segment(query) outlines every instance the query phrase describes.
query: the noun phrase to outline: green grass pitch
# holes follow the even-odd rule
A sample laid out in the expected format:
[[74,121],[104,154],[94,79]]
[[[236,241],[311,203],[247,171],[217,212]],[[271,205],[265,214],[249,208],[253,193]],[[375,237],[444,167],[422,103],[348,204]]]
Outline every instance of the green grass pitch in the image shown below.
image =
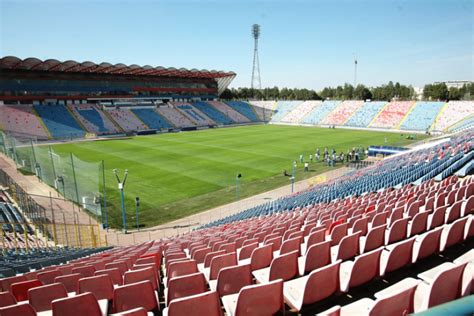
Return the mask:
[[[112,169],[117,168],[122,175],[124,169],[130,170],[125,190],[128,227],[134,227],[135,206],[134,200],[137,195],[141,199],[140,215],[141,226],[148,227],[164,223],[217,206],[236,201],[236,175],[241,172],[240,189],[240,198],[248,197],[289,183],[288,177],[281,175],[285,168],[290,174],[292,170],[292,161],[298,160],[300,154],[304,154],[305,159],[319,147],[322,153],[325,147],[336,149],[337,153],[359,146],[382,145],[387,139],[387,144],[403,145],[411,142],[398,133],[288,126],[266,125],[249,126],[203,130],[199,131],[134,137],[129,139],[92,142],[84,142],[55,145],[54,150],[61,153],[73,153],[81,159],[88,161],[105,161],[105,167],[109,221],[112,227],[121,227],[122,223],[120,205],[120,196]],[[309,172],[303,172],[302,165],[298,163],[296,181],[316,175],[330,169],[325,163],[311,163]]]

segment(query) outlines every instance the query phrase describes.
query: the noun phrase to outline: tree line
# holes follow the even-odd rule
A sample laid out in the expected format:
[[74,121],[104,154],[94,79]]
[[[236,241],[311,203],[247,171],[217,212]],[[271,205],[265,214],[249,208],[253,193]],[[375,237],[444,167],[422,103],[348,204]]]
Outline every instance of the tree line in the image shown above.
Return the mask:
[[[332,87],[326,87],[319,92],[310,89],[286,88],[281,88],[275,87],[258,90],[244,87],[227,89],[221,95],[221,99],[248,99],[271,100],[323,100],[327,99],[342,100],[367,100],[367,99],[384,101],[399,100],[413,100],[417,98],[417,94],[412,86],[408,86],[390,81],[390,83],[375,87],[368,87],[362,84],[356,86],[346,83],[342,86]],[[461,88],[452,87],[448,89],[445,83],[429,84],[424,86],[422,97],[425,100],[429,100],[434,101],[438,100],[442,101],[451,100],[474,100],[474,83],[464,84]]]

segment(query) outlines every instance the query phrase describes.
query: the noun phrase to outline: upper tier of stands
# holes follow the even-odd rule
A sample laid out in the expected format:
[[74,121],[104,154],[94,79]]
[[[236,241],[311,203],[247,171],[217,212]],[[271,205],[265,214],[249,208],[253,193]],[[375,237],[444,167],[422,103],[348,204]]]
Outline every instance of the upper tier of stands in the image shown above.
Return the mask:
[[400,126],[400,129],[409,130],[428,131],[433,124],[438,114],[442,108],[446,103],[444,102],[417,102],[415,106],[409,113],[404,120]]
[[190,120],[179,111],[173,106],[169,105],[165,105],[167,106],[160,106],[157,108],[157,112],[159,113],[175,126],[178,127],[192,127],[196,126],[196,124]]
[[216,124],[212,119],[208,117],[203,113],[199,110],[191,105],[191,104],[183,102],[172,102],[172,106],[173,105],[183,114],[189,119],[194,122],[199,126],[203,126],[212,125]]
[[238,112],[228,105],[226,103],[218,101],[207,101],[206,103],[211,105],[221,112],[223,113],[232,120],[237,123],[247,123],[251,121],[245,116]]
[[319,107],[322,103],[322,101],[304,101],[304,102],[294,109],[289,113],[282,119],[282,122],[295,123],[299,123],[303,117],[304,117],[309,113]]
[[41,139],[46,139],[50,137],[42,125],[37,115],[35,114],[31,105],[16,105],[12,106],[8,105],[0,105],[0,128],[15,135],[21,135],[40,138]]
[[63,105],[32,105],[48,129],[53,138],[73,138],[84,137],[85,132],[76,120],[68,109]]
[[158,113],[155,111],[154,107],[152,108],[149,107],[145,108],[135,108],[131,110],[133,113],[149,127],[152,129],[156,129],[159,130],[164,129],[168,129],[173,127],[167,120]]
[[414,106],[415,102],[413,101],[393,101],[386,105],[371,124],[369,127],[382,128],[386,128],[390,129],[393,128],[397,128],[400,123],[404,118],[407,114],[410,109]]
[[467,118],[452,126],[447,130],[450,132],[457,132],[465,130],[474,128],[474,116],[471,116]]
[[141,130],[145,130],[149,128],[140,120],[138,118],[131,110],[124,108],[118,108],[116,109],[107,110],[110,115],[115,122],[119,124],[122,129],[126,132]]
[[321,105],[317,107],[311,112],[303,118],[303,119],[302,123],[316,125],[321,124],[322,120],[324,120],[328,114],[336,108],[341,102],[342,101],[324,101]]
[[240,113],[249,119],[250,121],[255,122],[259,122],[260,120],[257,115],[253,108],[249,103],[240,101],[227,101],[226,104],[227,104],[236,111]]
[[372,102],[364,102],[364,104],[349,118],[345,124],[346,126],[363,127],[367,127],[374,118],[382,109],[388,102],[382,101],[374,101]]
[[255,111],[259,117],[261,121],[269,121],[271,117],[273,112],[273,108],[275,107],[276,103],[275,101],[250,101],[249,103],[253,106]]
[[302,101],[278,101],[275,108],[274,107],[274,112],[271,119],[271,122],[281,122],[281,121],[285,116],[302,103]]
[[344,101],[337,106],[333,111],[329,113],[326,118],[320,123],[326,125],[343,125],[354,113],[357,109],[363,105],[364,101]]
[[225,114],[209,104],[205,102],[201,101],[197,102],[193,102],[193,106],[217,123],[226,125],[233,124],[236,122],[233,120]]
[[453,125],[462,120],[474,114],[474,105],[472,101],[449,101],[443,109],[435,123],[433,127],[433,131],[444,131]]
[[118,133],[119,131],[112,121],[106,116],[104,112],[97,110],[95,106],[90,104],[82,104],[80,105],[70,105],[69,108],[76,116],[86,128],[88,132],[99,134]]

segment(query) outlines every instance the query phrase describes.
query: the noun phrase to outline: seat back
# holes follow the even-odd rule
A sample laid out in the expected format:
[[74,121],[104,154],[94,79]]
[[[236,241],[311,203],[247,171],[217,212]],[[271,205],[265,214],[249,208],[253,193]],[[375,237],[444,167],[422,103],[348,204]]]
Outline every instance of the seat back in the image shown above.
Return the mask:
[[222,255],[226,253],[225,250],[220,250],[218,251],[213,251],[209,253],[205,256],[204,265],[205,268],[207,268],[209,267],[211,262],[214,257]]
[[181,276],[198,272],[197,264],[195,260],[188,260],[186,261],[181,261],[170,264],[169,269],[168,267],[167,275],[168,281],[172,278],[177,276]]
[[439,207],[437,208],[436,208],[431,216],[431,220],[429,229],[431,230],[432,229],[439,226],[443,225],[445,221],[445,216],[447,208],[448,207]]
[[350,235],[348,235],[342,238],[339,244],[337,257],[336,260],[340,259],[344,261],[351,258],[355,257],[359,252],[359,238],[361,234],[362,233],[358,232]]
[[404,239],[407,237],[407,230],[409,219],[410,218],[403,218],[394,222],[393,225],[389,228],[387,241],[386,242],[387,245]]
[[264,243],[265,245],[269,244],[272,245],[272,251],[276,251],[280,249],[282,244],[282,237],[280,236],[265,240]]
[[56,299],[67,297],[67,292],[64,286],[60,283],[54,283],[52,284],[46,285],[34,288],[28,290],[28,298],[29,302],[36,311],[36,312],[40,312],[52,309],[51,308],[51,302]]
[[264,245],[253,250],[251,257],[251,270],[253,271],[267,267],[271,264],[273,256],[272,247],[271,245]]
[[340,290],[340,284],[339,277],[341,260],[337,260],[336,262],[315,270],[310,273],[304,287],[303,301],[303,305],[312,304],[316,302],[320,301],[332,295]]
[[80,278],[82,278],[82,274],[78,273],[75,273],[67,275],[59,276],[55,278],[55,283],[59,283],[63,284],[68,292],[75,292],[77,289],[77,283]]
[[18,302],[27,300],[28,299],[28,295],[27,294],[29,289],[41,286],[44,285],[38,280],[31,280],[27,281],[24,281],[11,284],[10,289],[10,291]]
[[103,274],[105,275],[99,275],[91,277],[83,278],[78,281],[77,289],[77,293],[81,294],[83,293],[90,292],[94,294],[98,300],[105,299],[110,300],[114,299],[113,298],[114,287],[112,281],[111,276]]
[[364,217],[356,220],[352,228],[352,233],[360,232],[361,234],[361,236],[365,236],[367,234],[368,226],[368,219],[365,217]]
[[121,275],[123,275],[128,269],[127,263],[124,261],[114,261],[116,262],[109,263],[105,265],[105,270],[108,270],[113,268],[117,268],[120,272]]
[[429,213],[427,212],[420,212],[422,213],[417,213],[413,218],[411,222],[410,233],[410,237],[421,233],[425,232],[427,228],[427,222]]
[[10,285],[14,283],[20,282],[27,281],[27,279],[24,274],[19,276],[16,276],[4,278],[0,279],[0,289],[4,291],[10,291]]
[[330,245],[330,240],[325,241],[313,245],[307,250],[305,258],[305,265],[304,272],[306,273],[327,265],[331,262]]
[[348,224],[346,223],[342,223],[340,224],[335,226],[332,230],[330,234],[331,242],[331,246],[337,245],[343,237],[347,235]]
[[52,302],[52,306],[53,316],[60,316],[64,315],[73,316],[101,316],[102,314],[101,310],[98,303],[97,298],[91,293],[83,293],[75,296],[66,298],[58,299]]
[[9,292],[0,292],[0,307],[3,307],[15,304],[17,303],[17,301],[14,295]]
[[148,267],[146,268],[137,270],[127,271],[124,275],[124,285],[138,282],[148,280],[152,283],[153,287],[154,290],[158,289],[158,279],[156,271],[157,270],[153,267]]
[[316,230],[312,230],[312,231],[309,236],[306,245],[308,250],[312,245],[326,241],[325,240],[325,235],[326,231],[324,227],[320,227],[320,228]]
[[393,293],[386,297],[380,298],[376,300],[374,305],[370,308],[369,315],[371,316],[384,315],[391,316],[406,315],[414,313],[414,299],[415,291],[417,287],[418,283],[417,283],[409,287],[406,287]]
[[113,268],[109,269],[101,270],[95,272],[94,274],[95,276],[104,275],[108,275],[111,279],[113,284],[116,285],[123,285],[123,279],[122,274],[121,274],[119,269],[117,268]]
[[292,252],[297,251],[299,257],[300,253],[300,246],[303,239],[303,238],[301,235],[300,237],[289,239],[284,241],[281,246],[280,249],[280,255],[286,254]]
[[439,272],[435,277],[430,285],[429,294],[425,299],[427,300],[427,306],[425,305],[426,308],[428,308],[448,302],[456,299],[461,296],[462,288],[462,276],[467,264],[467,262],[463,263],[457,264],[455,266]]
[[93,276],[96,270],[94,266],[90,265],[86,265],[86,266],[77,267],[72,269],[72,273],[78,273],[82,275],[82,277],[88,277]]
[[193,259],[195,260],[197,264],[203,263],[206,255],[212,251],[211,248],[207,247],[206,248],[202,248],[198,250],[197,250],[193,253],[192,258]]
[[288,253],[275,258],[273,260],[270,267],[269,281],[278,280],[276,279],[281,279],[285,281],[289,280],[297,276],[298,272],[298,251],[295,251]]
[[350,275],[349,287],[355,287],[366,283],[370,281],[375,277],[379,276],[380,258],[382,251],[381,249],[377,249],[370,252],[360,255],[356,257]]
[[371,222],[372,225],[371,226],[372,228],[377,227],[381,225],[382,225],[386,224],[388,215],[390,213],[386,212],[382,212],[375,215]]
[[219,297],[216,291],[210,291],[208,292],[194,295],[182,298],[179,298],[172,301],[171,302],[168,309],[168,316],[192,315],[222,316]]
[[364,249],[362,249],[362,253],[366,253],[367,252],[375,249],[383,245],[384,244],[385,232],[387,225],[380,225],[382,226],[375,227],[368,231],[365,242],[364,247]]
[[197,272],[199,273],[195,273],[183,276],[175,277],[170,280],[169,283],[167,295],[167,300],[166,304],[169,306],[170,302],[175,299],[203,293],[207,290],[207,285],[206,280],[203,273]]
[[283,309],[284,305],[283,292],[283,280],[277,280],[267,283],[248,286],[242,288],[239,293],[237,300],[237,304],[235,312],[235,316],[258,315],[272,315]]
[[233,253],[230,253],[214,257],[211,262],[210,266],[210,270],[209,279],[213,280],[217,279],[218,274],[221,269],[227,267],[237,265],[237,257],[235,252],[231,252]]
[[220,270],[217,280],[217,286],[216,290],[221,297],[226,295],[238,293],[244,286],[252,285],[253,281],[252,282],[253,276],[252,278],[250,263],[245,265],[237,265],[229,267],[224,268]]
[[239,254],[239,260],[243,260],[249,258],[252,254],[253,250],[257,248],[259,244],[257,243],[259,242],[253,242],[242,247]]
[[459,202],[455,202],[448,211],[446,217],[445,223],[451,223],[456,220],[461,216],[461,207],[463,203],[462,201],[457,201]]
[[63,274],[58,270],[50,270],[52,271],[47,271],[38,273],[37,275],[37,279],[44,285],[52,284],[56,281],[54,281],[57,276],[61,276]]
[[464,238],[464,230],[468,219],[469,218],[465,217],[457,220],[448,227],[448,231],[445,243],[444,242],[444,247],[442,250],[446,249],[446,248],[456,244],[462,242]]
[[136,308],[141,307],[148,311],[155,311],[159,309],[157,298],[151,281],[146,280],[148,281],[144,281],[126,285],[115,288],[114,293],[114,301],[113,299],[114,312],[120,312]]
[[33,308],[30,304],[15,304],[17,305],[13,305],[0,308],[0,315],[3,316],[20,316],[18,315],[25,316],[36,316],[37,314]]
[[414,236],[412,238],[402,241],[396,244],[390,251],[387,264],[385,269],[385,273],[393,271],[412,263],[412,257],[413,247],[415,240]]

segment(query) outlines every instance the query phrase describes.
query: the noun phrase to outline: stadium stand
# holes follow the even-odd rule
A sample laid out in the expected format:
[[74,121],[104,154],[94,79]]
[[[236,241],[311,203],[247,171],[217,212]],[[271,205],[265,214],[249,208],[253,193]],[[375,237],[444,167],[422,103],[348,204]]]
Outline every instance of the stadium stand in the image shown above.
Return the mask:
[[173,105],[183,114],[189,119],[194,122],[199,126],[215,125],[215,122],[200,111],[195,108],[191,104],[183,102],[172,102],[171,104]]
[[50,137],[42,125],[38,117],[35,113],[31,105],[0,105],[0,127],[4,130],[9,132],[14,135],[35,137],[41,139],[46,139]]
[[88,104],[83,104],[81,105],[69,105],[69,109],[75,114],[77,118],[81,121],[82,125],[86,127],[87,131],[92,133],[101,134],[118,133],[119,131],[115,125],[110,120],[102,111],[96,109],[94,105]]
[[273,112],[273,108],[275,107],[276,103],[275,101],[249,101],[249,102],[254,108],[261,121],[269,121],[271,117]]
[[282,119],[282,122],[289,123],[299,123],[304,116],[305,116],[316,108],[320,106],[322,103],[321,101],[305,101],[299,105],[289,113]]
[[447,130],[450,132],[457,132],[465,130],[470,129],[473,127],[474,127],[474,116],[471,116],[459,122],[452,126]]
[[166,119],[156,112],[154,107],[137,107],[130,110],[150,128],[159,130],[172,128],[172,126]]
[[159,113],[175,126],[179,128],[189,127],[193,127],[197,125],[190,120],[174,107],[170,105],[163,105],[156,108],[157,112]]
[[408,113],[410,109],[414,106],[414,101],[393,101],[386,105],[368,127],[383,128],[389,129],[393,128],[397,128],[400,123],[405,117]]
[[382,101],[374,101],[372,102],[364,102],[364,104],[349,118],[345,124],[345,126],[362,127],[367,127],[387,103],[388,102]]
[[236,111],[234,109],[223,102],[217,101],[209,101],[205,102],[213,106],[218,110],[223,113],[236,123],[246,123],[250,122],[250,121],[247,117]]
[[415,106],[409,113],[401,124],[399,129],[406,130],[428,131],[434,122],[438,114],[442,108],[445,104],[445,102],[417,102]]
[[65,106],[61,105],[32,105],[49,131],[51,135],[55,138],[71,138],[84,137],[85,132],[76,120],[71,113]]
[[209,104],[205,102],[201,101],[197,102],[193,102],[192,105],[200,111],[205,114],[214,121],[219,124],[222,124],[227,125],[235,123],[235,121],[233,120],[225,114]]
[[338,106],[341,102],[342,101],[324,101],[320,106],[316,108],[303,118],[302,122],[306,124],[310,124],[315,125],[321,124],[321,121],[325,119],[326,116]]
[[276,123],[281,122],[282,119],[290,112],[300,104],[303,102],[301,101],[278,101],[276,104],[271,120],[272,123]]
[[111,109],[107,110],[112,118],[125,132],[129,132],[142,130],[146,130],[149,128],[142,122],[144,121],[139,120],[137,116],[128,109],[124,108],[117,108],[115,109]]
[[260,120],[254,109],[249,103],[241,101],[227,101],[226,104],[228,105],[236,111],[240,113],[249,119],[250,121],[255,122],[259,122]]
[[320,124],[327,125],[337,125],[339,126],[344,124],[364,103],[363,101],[344,101],[332,111],[326,117]]
[[473,101],[449,101],[446,106],[442,110],[432,129],[434,131],[444,131],[455,124],[472,115],[474,115],[474,105]]

